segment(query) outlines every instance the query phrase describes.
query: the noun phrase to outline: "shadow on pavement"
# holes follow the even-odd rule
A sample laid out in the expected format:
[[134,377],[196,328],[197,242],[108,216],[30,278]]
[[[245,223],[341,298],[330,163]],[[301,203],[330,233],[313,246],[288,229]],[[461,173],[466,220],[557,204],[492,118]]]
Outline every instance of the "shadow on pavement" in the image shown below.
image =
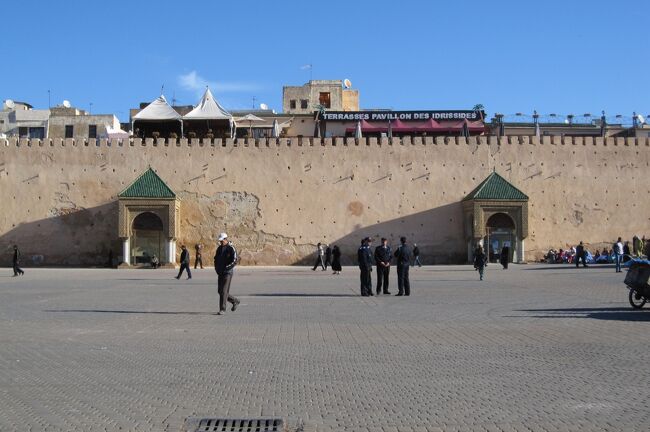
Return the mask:
[[605,307],[603,308],[576,308],[554,309],[530,309],[518,310],[518,312],[528,312],[537,313],[537,315],[530,315],[516,316],[520,318],[524,317],[531,318],[586,318],[602,320],[637,322],[650,322],[650,310],[637,310],[630,307]]
[[139,311],[117,310],[101,310],[69,309],[63,310],[44,310],[44,312],[65,313],[102,313],[125,314],[151,314],[174,315],[214,315],[214,312],[198,312],[176,311]]
[[258,294],[248,294],[247,297],[325,297],[323,298],[332,297],[360,297],[360,295],[352,294],[322,294],[316,293],[312,294],[306,293],[260,293]]

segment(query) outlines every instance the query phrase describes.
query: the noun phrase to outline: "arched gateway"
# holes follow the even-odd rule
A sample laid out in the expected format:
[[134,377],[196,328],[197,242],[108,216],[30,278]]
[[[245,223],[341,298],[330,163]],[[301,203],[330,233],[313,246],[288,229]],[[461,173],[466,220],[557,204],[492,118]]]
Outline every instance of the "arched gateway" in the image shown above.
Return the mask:
[[123,266],[148,266],[154,253],[159,259],[160,263],[166,266],[175,266],[176,258],[176,241],[179,231],[179,223],[180,201],[175,194],[150,167],[130,185],[118,195],[119,203],[119,235],[123,245]]
[[463,207],[468,259],[471,263],[473,256],[473,251],[477,244],[482,244],[492,259],[496,256],[504,245],[508,245],[510,249],[510,261],[524,262],[524,241],[528,234],[528,196],[522,192],[494,171],[471,192],[463,200]]

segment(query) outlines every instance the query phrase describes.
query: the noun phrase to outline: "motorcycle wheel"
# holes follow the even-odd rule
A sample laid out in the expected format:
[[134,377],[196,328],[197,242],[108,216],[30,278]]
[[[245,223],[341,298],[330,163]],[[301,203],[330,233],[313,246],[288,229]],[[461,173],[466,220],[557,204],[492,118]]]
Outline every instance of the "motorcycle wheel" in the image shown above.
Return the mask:
[[644,306],[647,301],[647,299],[643,296],[639,294],[636,290],[632,289],[630,289],[629,294],[629,301],[632,307],[636,309],[640,309]]

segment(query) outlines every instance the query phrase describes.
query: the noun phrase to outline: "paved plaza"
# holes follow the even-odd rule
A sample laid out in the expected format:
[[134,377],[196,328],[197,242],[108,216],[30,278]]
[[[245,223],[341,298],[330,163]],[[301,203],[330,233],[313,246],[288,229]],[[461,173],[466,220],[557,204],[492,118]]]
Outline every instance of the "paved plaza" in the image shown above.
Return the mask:
[[[187,417],[283,417],[294,430],[341,431],[647,431],[650,427],[650,310],[632,311],[621,276],[608,266],[577,270],[574,266],[514,265],[505,272],[497,264],[489,266],[483,283],[471,266],[439,266],[412,269],[412,297],[381,296],[365,298],[358,296],[358,269],[345,267],[342,276],[298,267],[237,268],[231,291],[243,301],[238,311],[217,317],[216,275],[212,269],[194,271],[194,279],[176,281],[172,270],[28,269],[24,277],[11,278],[11,269],[3,269],[0,280],[0,431],[180,431]],[[391,274],[391,292],[396,292],[394,267]]]

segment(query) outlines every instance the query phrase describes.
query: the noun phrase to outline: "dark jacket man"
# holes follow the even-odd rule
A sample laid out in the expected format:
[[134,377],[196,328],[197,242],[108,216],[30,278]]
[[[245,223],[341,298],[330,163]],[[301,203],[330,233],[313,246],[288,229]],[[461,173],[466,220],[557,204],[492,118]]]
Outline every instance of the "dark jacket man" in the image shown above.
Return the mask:
[[24,271],[19,267],[20,259],[20,253],[17,246],[18,245],[14,245],[13,261],[13,266],[14,276],[24,275]]
[[232,304],[232,311],[236,310],[240,302],[239,300],[230,294],[230,287],[235,267],[237,264],[237,253],[234,247],[229,241],[226,233],[221,233],[219,237],[220,246],[217,249],[214,258],[214,264],[215,270],[218,276],[219,310],[218,315],[223,314],[226,310],[228,301]]
[[360,270],[360,280],[361,296],[373,296],[371,276],[373,259],[370,247],[371,239],[367,237],[362,240],[362,244],[358,250],[358,263]]
[[217,249],[215,254],[214,261],[215,270],[218,275],[232,274],[236,265],[237,259],[237,253],[234,247],[229,243],[224,244],[220,245]]
[[381,293],[383,288],[383,294],[391,294],[388,290],[389,284],[390,265],[392,257],[392,251],[387,242],[387,238],[382,238],[382,244],[375,248],[374,257],[377,270],[377,283],[376,290],[377,294]]
[[325,254],[325,259],[324,264],[326,270],[329,266],[331,266],[332,260],[332,249],[329,245],[326,247]]
[[410,295],[410,291],[409,268],[412,257],[412,252],[410,248],[406,243],[406,237],[400,237],[401,244],[395,253],[398,281],[398,292],[397,296]]
[[576,245],[575,263],[576,267],[576,269],[579,265],[580,261],[582,261],[583,267],[587,267],[584,246],[582,240],[577,247]]
[[190,256],[188,251],[185,245],[181,245],[180,265],[180,269],[176,279],[180,279],[181,275],[186,269],[188,275],[187,280],[192,278],[191,274],[190,265]]

